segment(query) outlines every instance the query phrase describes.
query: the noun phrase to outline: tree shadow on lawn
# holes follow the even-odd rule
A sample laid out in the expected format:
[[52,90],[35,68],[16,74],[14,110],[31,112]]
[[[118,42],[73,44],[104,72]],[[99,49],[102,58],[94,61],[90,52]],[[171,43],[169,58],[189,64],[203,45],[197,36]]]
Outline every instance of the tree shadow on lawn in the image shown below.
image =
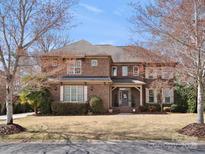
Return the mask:
[[[119,132],[114,132],[110,133],[109,131],[105,132],[97,132],[99,131],[91,132],[76,132],[72,131],[68,132],[48,131],[46,130],[42,131],[38,130],[40,131],[26,131],[31,134],[33,134],[28,138],[25,140],[31,140],[35,138],[38,140],[65,140],[66,142],[70,142],[73,140],[138,140],[144,140],[148,139],[159,140],[163,139],[164,140],[171,140],[173,139],[168,137],[162,136],[164,137],[156,136],[152,136],[149,134],[142,131],[140,132],[131,132],[127,131]],[[36,138],[37,134],[41,136],[40,138]],[[139,136],[135,135],[139,133],[142,134]],[[42,136],[40,135],[43,135],[43,138]]]

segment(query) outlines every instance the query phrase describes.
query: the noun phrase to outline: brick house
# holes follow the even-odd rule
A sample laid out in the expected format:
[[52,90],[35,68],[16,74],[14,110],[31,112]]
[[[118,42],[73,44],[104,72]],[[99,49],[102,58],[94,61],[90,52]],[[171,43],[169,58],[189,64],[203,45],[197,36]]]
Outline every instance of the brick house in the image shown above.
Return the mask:
[[170,104],[174,102],[174,71],[176,63],[163,56],[139,47],[129,46],[94,45],[86,41],[83,40],[59,49],[54,50],[41,56],[42,72],[47,73],[49,77],[49,81],[51,86],[51,90],[54,100],[64,103],[68,102],[72,103],[86,103],[92,95],[99,96],[103,101],[105,109],[117,109],[121,111],[131,111],[132,108],[137,108],[144,105],[147,103],[151,104],[162,103],[166,103]]

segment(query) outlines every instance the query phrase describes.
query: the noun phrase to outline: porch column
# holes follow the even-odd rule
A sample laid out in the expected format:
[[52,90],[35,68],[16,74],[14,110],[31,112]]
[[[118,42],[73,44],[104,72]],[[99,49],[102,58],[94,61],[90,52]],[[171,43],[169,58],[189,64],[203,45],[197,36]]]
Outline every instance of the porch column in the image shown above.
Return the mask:
[[142,97],[142,84],[140,87],[140,106],[144,105],[143,104]]

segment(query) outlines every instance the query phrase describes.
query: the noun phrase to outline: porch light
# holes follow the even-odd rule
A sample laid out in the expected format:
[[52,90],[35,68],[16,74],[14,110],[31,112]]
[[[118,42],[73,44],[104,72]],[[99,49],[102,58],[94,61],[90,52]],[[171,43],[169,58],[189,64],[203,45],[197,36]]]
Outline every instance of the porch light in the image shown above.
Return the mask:
[[134,109],[132,109],[133,112],[137,112],[136,111],[135,107]]

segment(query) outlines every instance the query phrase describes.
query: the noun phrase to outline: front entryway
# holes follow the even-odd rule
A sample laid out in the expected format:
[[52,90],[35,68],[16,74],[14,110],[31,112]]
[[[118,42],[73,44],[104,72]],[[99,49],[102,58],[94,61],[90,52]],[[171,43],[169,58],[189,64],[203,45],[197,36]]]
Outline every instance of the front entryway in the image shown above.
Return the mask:
[[128,93],[129,95],[129,90],[127,89],[120,89],[119,92],[119,102],[120,106],[126,106],[130,105],[128,103],[129,97]]

